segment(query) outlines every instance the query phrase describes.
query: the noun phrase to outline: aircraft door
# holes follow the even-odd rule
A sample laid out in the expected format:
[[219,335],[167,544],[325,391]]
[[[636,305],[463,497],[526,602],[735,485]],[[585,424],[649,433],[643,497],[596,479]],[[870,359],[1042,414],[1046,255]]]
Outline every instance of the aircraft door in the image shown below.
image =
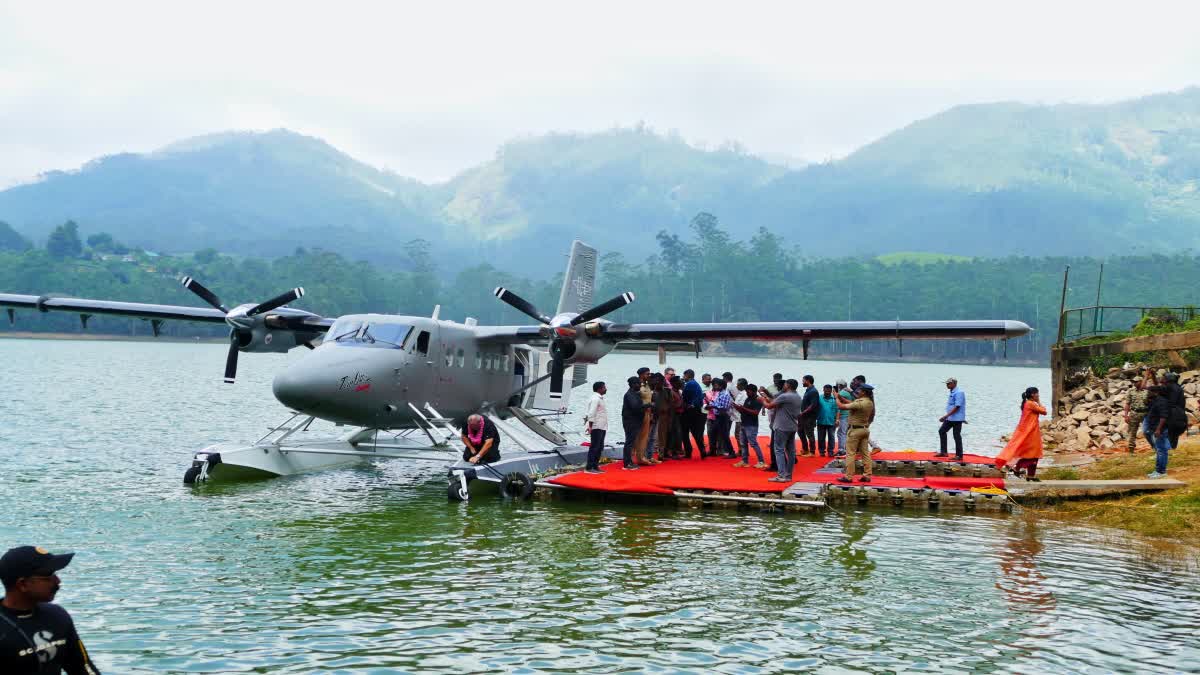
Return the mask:
[[415,325],[406,365],[396,373],[407,401],[423,411],[424,405],[429,402],[436,408],[439,404],[438,394],[441,388],[438,384],[440,372],[441,344],[436,323]]

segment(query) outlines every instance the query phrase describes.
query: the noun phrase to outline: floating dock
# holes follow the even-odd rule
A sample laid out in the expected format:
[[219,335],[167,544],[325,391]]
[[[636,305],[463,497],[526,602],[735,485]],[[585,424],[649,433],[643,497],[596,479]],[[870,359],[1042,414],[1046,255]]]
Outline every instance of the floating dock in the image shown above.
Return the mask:
[[[633,471],[624,470],[618,460],[601,465],[601,475],[577,471],[544,477],[535,484],[537,494],[544,497],[577,495],[630,497],[672,502],[685,507],[739,508],[796,511],[819,509],[838,504],[870,504],[926,510],[1009,511],[1018,503],[1168,489],[1185,485],[1173,479],[1122,481],[1051,481],[1033,482],[1002,475],[991,457],[967,454],[962,459],[938,457],[932,452],[884,451],[873,455],[873,474],[871,482],[840,483],[845,459],[834,457],[798,456],[791,483],[769,482],[775,472],[749,467],[734,467],[735,459],[721,458],[670,460]],[[760,438],[761,447],[769,447],[768,438]]]

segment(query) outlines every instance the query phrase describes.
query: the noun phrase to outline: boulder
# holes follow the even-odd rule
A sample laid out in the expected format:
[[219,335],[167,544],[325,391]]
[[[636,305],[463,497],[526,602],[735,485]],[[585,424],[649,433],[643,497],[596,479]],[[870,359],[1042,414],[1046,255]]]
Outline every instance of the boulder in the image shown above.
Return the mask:
[[1110,439],[1106,437],[1100,440],[1099,447],[1106,450],[1114,447],[1114,442]]
[[1091,433],[1091,429],[1085,426],[1080,426],[1075,433],[1075,439],[1076,444],[1083,447],[1087,447],[1090,443]]
[[1086,420],[1090,417],[1090,413],[1086,410],[1078,410],[1072,414],[1071,417],[1073,419],[1081,422]]
[[1123,437],[1128,433],[1128,424],[1123,421],[1115,428],[1116,433]]
[[1100,393],[1093,389],[1094,390],[1088,390],[1084,396],[1084,400],[1088,402],[1093,402],[1101,398]]
[[1107,435],[1107,431],[1102,428],[1092,428],[1090,431],[1089,436],[1093,438],[1098,438],[1103,437]]
[[1092,413],[1087,419],[1088,425],[1092,427],[1107,425],[1109,420],[1109,416],[1101,413]]
[[1183,386],[1185,393],[1192,395],[1196,395],[1200,390],[1200,383],[1194,382],[1190,382]]
[[1070,394],[1070,399],[1077,401],[1083,399],[1086,393],[1086,390],[1080,389],[1075,389]]
[[1179,374],[1179,384],[1186,384],[1200,377],[1200,370],[1189,370]]

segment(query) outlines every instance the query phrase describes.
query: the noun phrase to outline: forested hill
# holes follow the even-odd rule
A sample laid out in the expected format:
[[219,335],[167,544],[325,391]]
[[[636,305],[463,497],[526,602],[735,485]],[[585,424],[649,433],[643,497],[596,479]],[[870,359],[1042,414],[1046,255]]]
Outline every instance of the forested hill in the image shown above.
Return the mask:
[[402,266],[408,258],[403,244],[418,237],[430,242],[435,260],[453,268],[484,259],[500,268],[545,277],[562,267],[560,252],[575,237],[638,262],[656,251],[655,234],[683,235],[696,212],[714,212],[740,234],[766,227],[805,256],[871,255],[907,251],[978,255],[1104,255],[1134,252],[1177,252],[1200,247],[1200,88],[1112,104],[1036,106],[1003,103],[957,107],[900,129],[841,160],[792,169],[752,156],[734,145],[700,150],[679,138],[636,127],[592,134],[551,134],[507,143],[493,159],[442,184],[428,185],[362,164],[318,139],[285,131],[220,134],[182,142],[151,154],[102,157],[77,171],[47,173],[39,181],[0,192],[0,218],[35,243],[68,218],[77,221],[84,236],[105,230],[130,245],[174,254],[210,246],[235,255],[278,256],[302,246],[319,246],[352,258]]
[[[615,321],[649,321],[1011,319],[1025,321],[1037,329],[1033,334],[1011,341],[1007,351],[1013,360],[1047,362],[1049,345],[1055,341],[1063,268],[1073,266],[1068,305],[1091,305],[1095,298],[1099,260],[1082,258],[1003,258],[969,259],[923,255],[893,255],[876,258],[801,259],[787,241],[763,229],[746,237],[726,230],[714,217],[703,213],[692,220],[685,235],[660,237],[653,258],[641,264],[618,253],[606,253],[599,262],[597,300],[633,290],[638,301],[610,316]],[[492,297],[492,288],[506,285],[543,308],[555,306],[560,278],[537,281],[503,272],[483,262],[460,266],[450,280],[440,282],[423,256],[410,261],[411,271],[398,271],[350,261],[329,251],[301,250],[274,260],[220,256],[209,250],[183,257],[153,256],[126,248],[109,237],[93,235],[85,245],[69,226],[56,230],[49,249],[0,250],[0,292],[43,294],[194,305],[200,302],[177,283],[178,275],[195,275],[228,303],[257,302],[300,284],[308,291],[296,306],[330,316],[363,311],[426,315],[440,302],[443,317],[460,321],[469,315],[486,324],[524,324],[528,319]],[[1103,301],[1109,305],[1194,305],[1200,282],[1200,257],[1181,255],[1110,258],[1104,274]],[[1003,346],[990,342],[905,342],[903,354],[939,359],[1002,360]],[[79,319],[71,314],[21,312],[14,327],[4,325],[0,330],[79,331]],[[142,321],[96,316],[89,323],[92,332],[149,334],[149,327]],[[163,328],[171,335],[222,335],[222,328],[173,322]],[[858,345],[814,343],[814,354],[858,349]],[[872,343],[867,349],[883,356],[897,356],[896,344]]]

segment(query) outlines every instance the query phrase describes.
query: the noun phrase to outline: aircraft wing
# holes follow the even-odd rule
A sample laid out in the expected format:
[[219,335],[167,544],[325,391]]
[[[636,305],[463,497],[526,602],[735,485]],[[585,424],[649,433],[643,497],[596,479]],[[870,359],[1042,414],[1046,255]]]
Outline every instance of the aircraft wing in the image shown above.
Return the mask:
[[[16,309],[30,309],[42,312],[57,311],[76,313],[83,315],[111,315],[145,319],[154,321],[177,320],[211,323],[225,323],[226,313],[214,308],[114,301],[64,297],[5,294],[0,294],[0,307],[8,308],[11,320],[11,312]],[[333,319],[318,317],[306,312],[279,307],[269,313],[278,316],[288,329],[323,332],[332,325]]]
[[[698,341],[794,341],[846,339],[862,340],[867,339],[1006,339],[1022,336],[1033,330],[1023,322],[1007,320],[961,320],[953,321],[755,322],[630,324],[601,324],[596,333],[588,332],[589,337],[620,344],[621,348],[637,348],[638,344],[653,345],[677,343],[693,344]],[[549,340],[546,330],[537,326],[495,326],[478,328],[478,335],[482,340],[495,343],[519,343],[542,344]]]
[[709,323],[606,324],[600,334],[602,339],[624,343],[632,341],[658,342],[667,341],[723,340],[794,341],[844,339],[1004,339],[1022,336],[1032,329],[1022,322],[1005,320],[963,320],[955,321],[755,322]]

